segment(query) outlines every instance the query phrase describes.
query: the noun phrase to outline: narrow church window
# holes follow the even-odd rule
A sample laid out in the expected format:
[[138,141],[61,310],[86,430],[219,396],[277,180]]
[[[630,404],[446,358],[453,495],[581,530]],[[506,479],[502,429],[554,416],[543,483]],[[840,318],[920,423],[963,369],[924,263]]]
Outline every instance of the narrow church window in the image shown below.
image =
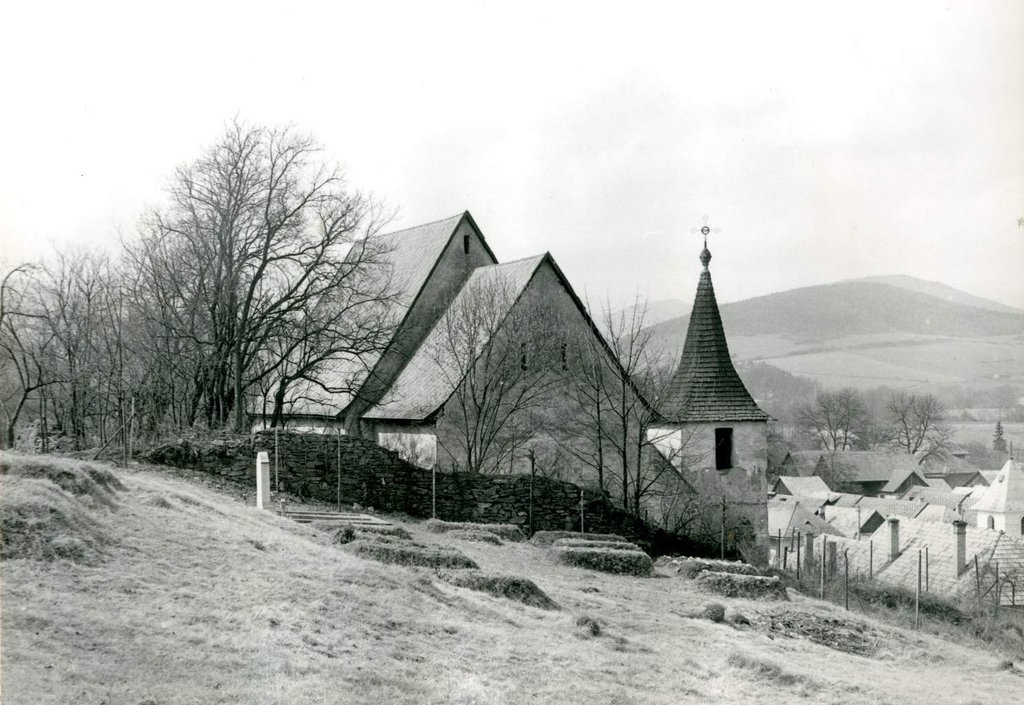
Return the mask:
[[986,524],[988,529],[994,529],[995,527],[994,517],[990,515],[987,518]]
[[468,233],[463,235],[463,242],[464,254],[469,254],[470,250],[470,236]]
[[1023,537],[1024,535],[1024,518],[1022,518],[1020,524],[1020,532]]
[[521,370],[525,371],[528,369],[527,360],[527,347],[525,342],[520,344],[520,364]]
[[733,428],[715,428],[715,451],[716,469],[721,470],[731,469],[733,466]]

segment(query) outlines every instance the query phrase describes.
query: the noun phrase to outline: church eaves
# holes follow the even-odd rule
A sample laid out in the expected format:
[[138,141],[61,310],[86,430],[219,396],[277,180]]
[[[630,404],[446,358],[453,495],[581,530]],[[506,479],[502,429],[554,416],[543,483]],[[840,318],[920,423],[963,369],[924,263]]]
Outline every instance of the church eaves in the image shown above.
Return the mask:
[[672,423],[702,423],[722,421],[766,421],[770,417],[759,408],[750,395],[732,364],[708,265],[712,256],[706,247],[699,256],[703,265],[679,365],[668,387],[665,399],[659,410],[663,420]]

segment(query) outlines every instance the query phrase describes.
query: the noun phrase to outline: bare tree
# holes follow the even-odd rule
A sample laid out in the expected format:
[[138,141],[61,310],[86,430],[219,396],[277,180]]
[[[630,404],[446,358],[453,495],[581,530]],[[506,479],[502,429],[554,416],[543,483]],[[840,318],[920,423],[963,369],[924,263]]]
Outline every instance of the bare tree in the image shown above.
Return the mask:
[[370,332],[344,317],[357,306],[381,301],[385,294],[374,287],[381,279],[362,276],[364,269],[379,260],[370,240],[389,217],[374,200],[348,188],[341,170],[320,162],[317,142],[290,129],[255,127],[236,121],[229,124],[224,136],[197,160],[178,169],[169,189],[170,206],[147,217],[141,239],[128,247],[144,309],[139,312],[157,333],[147,353],[164,360],[187,351],[171,384],[175,394],[184,396],[180,421],[189,426],[200,412],[209,426],[231,425],[238,431],[245,427],[246,408],[258,389],[273,387],[277,396],[293,381],[316,377],[329,361],[349,348],[359,355]]
[[892,395],[887,405],[888,419],[891,425],[892,444],[900,450],[916,457],[920,464],[932,459],[941,459],[946,455],[952,436],[952,430],[944,424],[944,413],[939,401],[931,394],[916,395],[900,392]]
[[852,449],[856,436],[867,427],[869,418],[866,406],[859,392],[851,388],[844,388],[837,391],[823,391],[818,393],[814,402],[797,409],[797,423],[806,431],[816,438],[825,450],[847,450]]
[[560,324],[554,310],[538,297],[524,295],[507,277],[497,276],[486,280],[470,280],[449,306],[426,344],[437,375],[454,391],[444,406],[444,424],[449,433],[439,434],[442,446],[469,473],[494,472],[503,466],[517,446],[522,447],[539,429],[553,389],[559,383],[561,362]]

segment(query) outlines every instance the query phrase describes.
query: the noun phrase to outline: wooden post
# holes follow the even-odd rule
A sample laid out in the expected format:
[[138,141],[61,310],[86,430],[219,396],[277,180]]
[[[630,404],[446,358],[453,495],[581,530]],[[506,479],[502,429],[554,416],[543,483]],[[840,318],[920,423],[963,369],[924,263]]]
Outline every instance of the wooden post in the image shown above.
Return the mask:
[[796,578],[798,583],[800,579],[801,561],[800,550],[801,552],[801,542],[797,539],[796,546]]
[[920,619],[920,600],[922,584],[922,552],[919,548],[918,553],[917,578],[915,596],[915,629],[919,629]]
[[437,464],[436,461],[432,467],[432,518],[436,519],[436,474],[437,470],[436,467]]
[[530,462],[529,501],[528,509],[529,529],[531,538],[535,532],[534,521],[534,491],[535,469],[535,452],[532,448],[528,451],[528,455]]
[[336,447],[337,446],[336,458],[337,468],[337,480],[336,495],[337,511],[341,513],[341,430],[339,427],[338,431]]
[[849,550],[844,548],[844,593],[845,609],[849,611],[849,574],[848,551]]
[[782,531],[781,527],[778,531],[777,540],[777,547],[778,551],[777,558],[777,564],[782,563],[784,568],[784,563],[782,560],[783,549],[782,540]]
[[132,461],[133,451],[133,439],[135,415],[135,400],[133,395],[131,399],[130,412],[130,421],[128,435],[128,461]]
[[976,579],[976,595],[979,607],[981,603],[981,587],[980,572],[979,568],[977,554],[974,557],[974,563]]
[[820,576],[819,599],[824,599],[826,571],[826,555],[828,543],[827,538],[823,535],[820,566]]
[[787,562],[788,560],[789,547],[782,547],[782,566],[783,570],[788,570]]
[[873,581],[873,540],[869,540],[869,581]]
[[929,548],[926,546],[924,550],[924,561],[925,565],[924,580],[924,589],[926,593],[929,592],[930,586],[930,573],[929,552]]
[[580,533],[585,533],[584,514],[584,492],[583,488],[580,488],[580,502],[579,506],[580,512]]
[[279,457],[278,434],[278,427],[274,426],[274,433],[274,492],[280,492],[279,477]]

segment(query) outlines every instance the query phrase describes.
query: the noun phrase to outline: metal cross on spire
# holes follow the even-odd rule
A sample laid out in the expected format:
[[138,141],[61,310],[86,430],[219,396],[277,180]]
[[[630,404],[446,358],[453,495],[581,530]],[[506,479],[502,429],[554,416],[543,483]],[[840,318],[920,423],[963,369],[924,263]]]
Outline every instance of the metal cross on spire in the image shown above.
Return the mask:
[[711,228],[708,224],[709,219],[706,214],[703,219],[704,225],[699,228],[690,229],[692,233],[698,233],[702,234],[704,241],[704,248],[707,249],[707,238],[708,234],[721,232],[720,228]]

